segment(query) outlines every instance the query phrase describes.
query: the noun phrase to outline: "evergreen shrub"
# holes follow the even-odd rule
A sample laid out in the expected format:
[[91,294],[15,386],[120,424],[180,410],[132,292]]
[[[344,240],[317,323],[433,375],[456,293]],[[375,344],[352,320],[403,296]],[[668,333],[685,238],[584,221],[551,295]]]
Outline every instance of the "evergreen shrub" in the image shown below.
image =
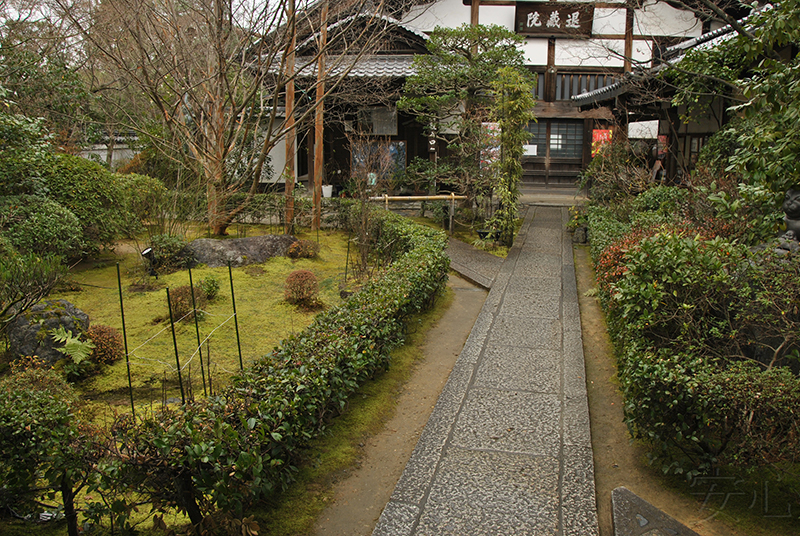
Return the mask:
[[800,379],[797,374],[800,345],[800,254],[776,254],[773,246],[758,249],[710,233],[706,222],[675,218],[669,223],[646,226],[636,222],[658,221],[658,216],[682,206],[682,198],[662,191],[618,204],[639,209],[629,212],[617,208],[591,207],[589,213],[593,253],[601,297],[613,340],[617,347],[619,380],[625,399],[625,419],[634,437],[648,442],[665,470],[684,474],[690,478],[724,464],[746,469],[765,464],[791,462],[800,458],[800,419],[795,410],[800,401]]
[[25,195],[0,198],[0,230],[19,253],[32,253],[40,255],[58,255],[65,258],[73,258],[81,255],[84,244],[80,222],[70,210],[47,198]]
[[155,267],[160,270],[174,271],[180,269],[190,267],[196,262],[191,252],[186,248],[187,242],[180,236],[165,234],[151,236],[149,247],[152,249]]
[[395,238],[399,247],[392,252],[394,262],[344,304],[321,313],[305,330],[283,341],[280,346],[242,372],[230,388],[215,396],[179,409],[164,409],[135,423],[122,419],[116,435],[129,460],[137,460],[126,473],[128,486],[161,505],[172,504],[195,520],[216,509],[240,516],[246,507],[271,493],[284,489],[296,474],[294,466],[311,439],[323,431],[329,417],[342,410],[348,398],[358,386],[388,364],[391,350],[403,342],[404,320],[428,307],[445,285],[450,261],[445,254],[447,242],[444,233],[414,224],[390,213],[382,214],[384,234]]

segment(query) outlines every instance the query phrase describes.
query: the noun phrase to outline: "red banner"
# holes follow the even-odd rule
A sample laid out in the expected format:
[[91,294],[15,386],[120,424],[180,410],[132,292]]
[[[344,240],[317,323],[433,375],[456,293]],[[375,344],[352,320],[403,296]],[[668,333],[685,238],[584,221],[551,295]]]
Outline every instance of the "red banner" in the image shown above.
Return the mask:
[[612,129],[594,129],[592,132],[592,151],[591,153],[592,157],[596,156],[600,150],[602,146],[611,142],[613,133]]

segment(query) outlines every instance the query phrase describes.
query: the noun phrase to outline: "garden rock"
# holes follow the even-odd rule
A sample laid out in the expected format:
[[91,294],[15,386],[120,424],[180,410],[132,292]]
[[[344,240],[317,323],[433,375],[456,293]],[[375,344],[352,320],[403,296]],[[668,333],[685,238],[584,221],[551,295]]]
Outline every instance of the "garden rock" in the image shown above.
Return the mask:
[[229,261],[233,267],[262,263],[275,256],[284,256],[289,246],[298,239],[288,235],[266,235],[262,236],[223,240],[213,239],[197,239],[191,242],[187,247],[193,254],[198,263],[205,264],[210,267],[222,267],[227,265]]
[[75,335],[85,332],[89,326],[89,316],[66,300],[40,302],[32,307],[24,314],[16,318],[9,328],[9,348],[13,357],[28,356],[37,356],[50,366],[65,356],[56,349],[56,343],[48,333],[62,325],[66,331],[70,331]]
[[573,232],[572,237],[572,242],[580,244],[587,244],[587,227],[581,226],[576,228]]

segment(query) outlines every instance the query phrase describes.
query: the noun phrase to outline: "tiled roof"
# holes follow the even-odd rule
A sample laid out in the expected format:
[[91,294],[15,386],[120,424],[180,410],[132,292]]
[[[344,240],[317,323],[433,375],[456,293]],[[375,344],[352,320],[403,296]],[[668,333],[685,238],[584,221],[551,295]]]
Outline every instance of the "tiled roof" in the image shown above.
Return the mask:
[[[626,77],[615,83],[605,87],[570,97],[575,106],[584,106],[604,101],[625,93],[632,81],[655,75],[668,66],[679,62],[689,50],[701,48],[711,48],[735,35],[735,31],[731,25],[726,25],[718,29],[680,43],[666,49],[660,58],[662,63],[639,75],[626,72]],[[748,16],[736,22],[744,25],[754,16],[772,8],[772,4],[767,4],[763,7],[754,11]]]
[[[734,28],[730,25],[726,25],[715,30],[677,44],[666,49],[662,55],[662,61],[669,64],[673,64],[682,59],[686,52],[692,49],[701,48],[712,48],[736,35]],[[773,8],[772,4],[768,4],[755,10],[749,15],[736,22],[743,26],[747,26],[749,20],[758,15]]]
[[[346,73],[347,77],[362,78],[404,78],[414,74],[413,63],[413,55],[368,55],[361,57],[344,55],[346,56],[326,56],[325,67],[328,76],[340,76]],[[298,77],[309,77],[316,76],[316,64],[311,57],[298,57],[295,64],[299,70]]]
[[585,106],[591,104],[598,103],[613,98],[622,94],[627,90],[628,84],[633,77],[627,72],[624,78],[607,86],[577,95],[573,95],[570,99],[575,106]]

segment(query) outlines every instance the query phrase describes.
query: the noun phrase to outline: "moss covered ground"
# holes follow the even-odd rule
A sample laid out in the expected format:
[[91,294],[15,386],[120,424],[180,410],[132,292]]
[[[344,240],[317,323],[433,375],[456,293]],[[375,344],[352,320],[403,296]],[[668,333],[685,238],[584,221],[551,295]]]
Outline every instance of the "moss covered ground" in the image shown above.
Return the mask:
[[[316,313],[291,305],[284,300],[284,281],[293,270],[311,270],[318,278],[321,300],[327,307],[340,304],[339,288],[344,282],[345,264],[347,260],[347,234],[337,231],[324,231],[319,233],[300,233],[297,237],[320,242],[321,250],[316,258],[294,260],[284,257],[271,258],[268,262],[231,269],[237,315],[234,319],[229,268],[198,267],[192,270],[192,280],[196,286],[200,280],[213,277],[220,283],[219,295],[205,306],[203,317],[198,323],[200,338],[204,343],[199,353],[195,323],[190,317],[175,323],[176,353],[169,316],[166,289],[190,284],[187,269],[156,277],[143,277],[140,256],[128,245],[122,244],[117,249],[128,253],[109,255],[72,269],[70,286],[78,290],[64,290],[51,295],[50,299],[66,299],[88,314],[91,324],[104,324],[122,331],[119,289],[117,283],[117,261],[120,267],[126,332],[135,405],[143,409],[165,401],[180,400],[181,394],[177,371],[179,361],[185,396],[196,397],[227,384],[240,367],[239,346],[244,366],[269,352],[284,338],[301,330],[310,323]],[[120,359],[96,376],[79,382],[77,386],[84,396],[99,406],[111,406],[127,412],[130,405],[126,362]],[[260,229],[248,228],[248,236],[256,235]],[[238,322],[239,344],[235,335]]]

